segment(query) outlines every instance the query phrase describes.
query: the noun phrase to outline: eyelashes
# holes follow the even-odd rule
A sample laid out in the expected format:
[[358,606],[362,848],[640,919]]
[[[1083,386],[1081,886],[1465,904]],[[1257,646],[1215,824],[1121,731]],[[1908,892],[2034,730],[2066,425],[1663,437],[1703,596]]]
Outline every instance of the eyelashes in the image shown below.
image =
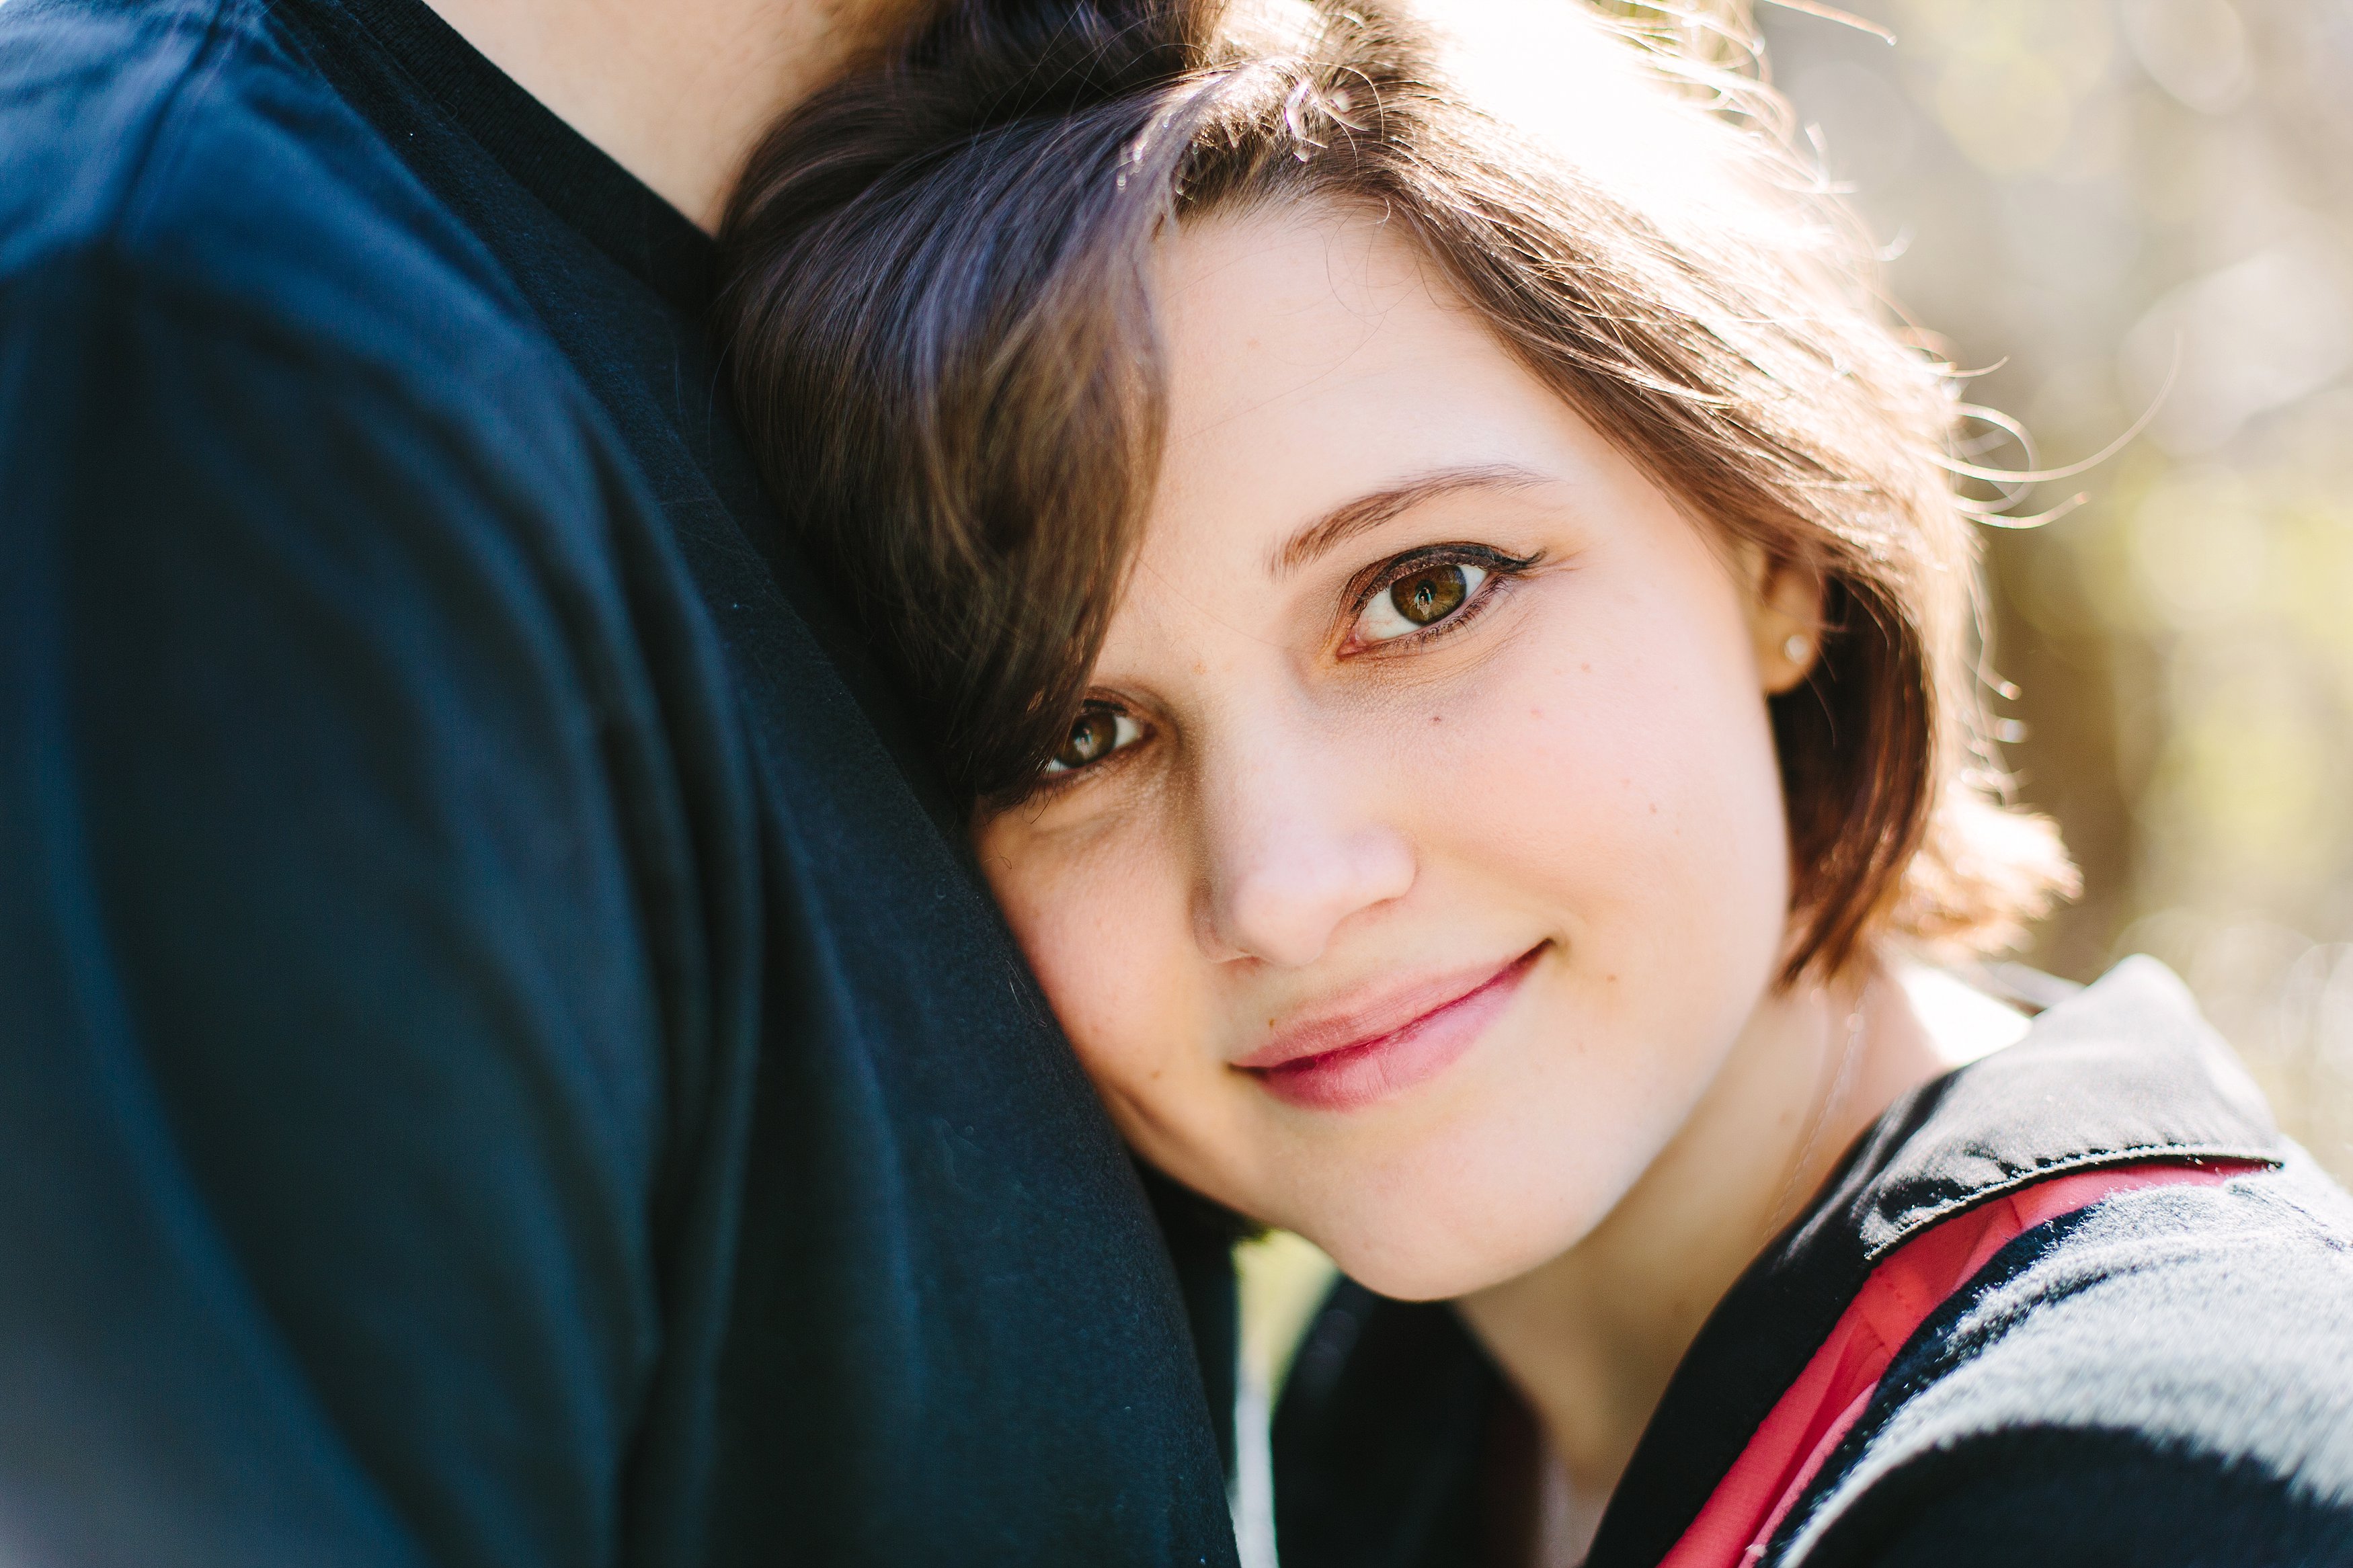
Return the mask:
[[1480,616],[1510,584],[1536,563],[1539,556],[1514,557],[1488,546],[1458,542],[1417,549],[1375,565],[1351,586],[1347,624],[1337,651],[1343,658],[1378,651],[1389,655],[1454,633]]

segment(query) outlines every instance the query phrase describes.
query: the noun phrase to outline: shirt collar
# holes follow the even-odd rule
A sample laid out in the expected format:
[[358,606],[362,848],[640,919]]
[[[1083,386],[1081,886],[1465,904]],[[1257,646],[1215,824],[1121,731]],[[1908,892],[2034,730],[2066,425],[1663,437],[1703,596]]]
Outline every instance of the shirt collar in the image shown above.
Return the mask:
[[700,319],[712,300],[716,243],[694,223],[510,78],[421,0],[275,0],[280,11],[340,41],[345,68],[388,68],[432,103],[549,211],[685,314]]
[[1780,1394],[1797,1376],[1874,1266],[1905,1241],[1939,1222],[2038,1180],[2066,1173],[2148,1161],[2211,1158],[2276,1163],[2282,1141],[2259,1092],[2200,1014],[2183,984],[2157,961],[2137,957],[2038,1018],[2021,1041],[1906,1094],[1873,1125],[1810,1208],[1747,1270],[1719,1304],[1679,1367],[1630,1465],[1594,1546],[1592,1563],[1654,1562],[1665,1555]]

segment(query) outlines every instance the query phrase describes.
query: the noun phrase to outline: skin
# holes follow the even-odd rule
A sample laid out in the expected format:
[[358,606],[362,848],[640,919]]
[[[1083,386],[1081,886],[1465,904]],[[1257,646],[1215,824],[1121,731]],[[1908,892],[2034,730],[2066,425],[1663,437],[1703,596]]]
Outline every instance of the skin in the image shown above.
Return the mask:
[[[1092,700],[1124,714],[1126,744],[976,827],[989,879],[1088,1070],[1128,1139],[1164,1171],[1245,1214],[1304,1235],[1371,1288],[1407,1299],[1452,1298],[1538,1411],[1589,1524],[1705,1313],[1870,1119],[1948,1062],[1896,986],[1871,972],[1781,992],[1771,984],[1788,945],[1788,850],[1766,699],[1805,675],[1820,590],[1727,545],[1504,352],[1393,232],[1366,218],[1296,209],[1208,221],[1165,244],[1155,289],[1171,375],[1170,441],[1138,562],[1093,676]],[[1295,1103],[1237,1064],[1311,1020],[1472,983],[1527,957],[1464,1048],[1432,1076],[1342,1107]],[[1436,548],[1486,552],[1491,574],[1461,609],[1414,636],[1378,642],[1398,617],[1358,609],[1388,563]],[[1319,550],[1290,548],[1337,508],[1403,486],[1407,505]]]
[[775,120],[893,37],[918,16],[928,0],[427,0],[445,21],[538,100],[705,230],[715,231],[740,168],[757,139]]

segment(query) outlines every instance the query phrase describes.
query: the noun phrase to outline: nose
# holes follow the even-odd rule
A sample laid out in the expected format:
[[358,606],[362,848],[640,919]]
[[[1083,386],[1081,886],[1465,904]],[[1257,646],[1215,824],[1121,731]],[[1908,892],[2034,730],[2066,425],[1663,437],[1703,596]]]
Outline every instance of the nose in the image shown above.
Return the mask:
[[1197,902],[1197,937],[1205,953],[1217,962],[1249,957],[1283,967],[1303,967],[1321,958],[1336,930],[1351,916],[1405,895],[1415,880],[1416,862],[1407,837],[1355,805],[1347,789],[1335,786],[1340,769],[1317,766],[1314,753],[1293,753],[1258,762],[1205,787],[1201,805],[1207,869]]

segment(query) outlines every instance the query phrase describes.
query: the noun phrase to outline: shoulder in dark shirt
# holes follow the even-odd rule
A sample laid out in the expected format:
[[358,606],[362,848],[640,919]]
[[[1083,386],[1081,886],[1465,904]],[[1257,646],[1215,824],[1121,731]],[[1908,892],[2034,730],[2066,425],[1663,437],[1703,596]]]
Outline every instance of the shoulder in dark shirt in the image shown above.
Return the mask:
[[2122,1563],[2243,1564],[2353,1563],[2353,1202],[2296,1150],[2283,1166],[2213,1186],[2169,1186],[2116,1194],[2020,1238],[1938,1312],[1889,1369],[1878,1397],[1784,1527],[1769,1562],[1793,1563]]
[[611,1562],[622,1529],[688,1530],[690,1494],[621,1486],[672,1375],[656,1195],[702,1157],[676,1142],[677,1089],[749,1058],[744,1019],[723,1000],[751,963],[749,921],[731,934],[713,914],[745,908],[757,845],[716,652],[594,405],[488,262],[376,137],[246,7],[104,9],[14,2],[0,26],[0,1016],[8,1019],[0,1117],[0,1329],[19,1374],[0,1386],[0,1508],[32,1561]]
[[1934,1100],[1890,1113],[1906,1135],[1865,1150],[1845,1187],[1874,1261],[1918,1230],[1923,1220],[2055,1170],[2094,1169],[2158,1154],[2277,1161],[2217,1185],[2168,1185],[2117,1194],[2021,1237],[1933,1315],[1889,1367],[1873,1403],[1778,1533],[1771,1561],[1789,1563],[1981,1563],[1988,1552],[2022,1562],[2353,1563],[2353,1200],[2272,1129],[2259,1097],[2168,972],[2139,959],[2039,1021],[2024,1047],[1958,1073]]
[[1168,1266],[1130,1170],[976,887],[876,728],[887,692],[860,692],[777,585],[790,563],[718,398],[690,287],[701,236],[409,0],[6,0],[0,16],[0,1520],[26,1560],[269,1565],[1230,1561],[1218,1460]]

